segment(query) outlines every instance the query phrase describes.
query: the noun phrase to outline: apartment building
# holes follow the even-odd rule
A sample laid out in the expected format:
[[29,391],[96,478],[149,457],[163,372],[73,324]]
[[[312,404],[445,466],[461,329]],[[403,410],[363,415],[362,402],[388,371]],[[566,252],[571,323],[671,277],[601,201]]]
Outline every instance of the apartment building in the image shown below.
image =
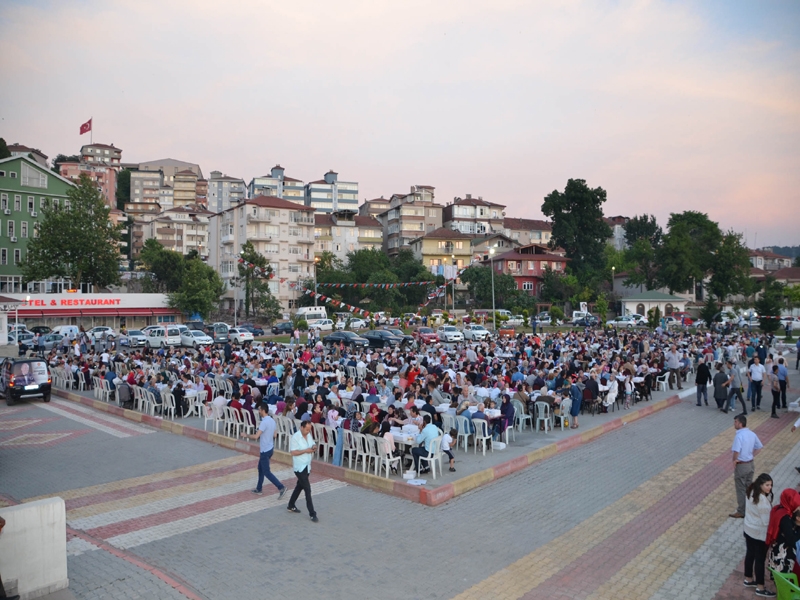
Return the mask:
[[239,306],[243,302],[241,290],[236,290],[232,280],[238,276],[238,255],[244,243],[250,240],[258,252],[268,258],[274,275],[269,284],[271,292],[281,303],[285,311],[296,309],[302,289],[290,285],[313,278],[314,258],[314,209],[272,196],[258,196],[211,216],[209,236],[209,263],[218,271],[229,288],[224,297],[228,308],[232,307],[235,301]]
[[196,195],[197,203],[202,205],[208,207],[208,201],[209,181],[201,177],[197,179],[196,190]]
[[390,201],[382,197],[377,199],[367,200],[359,206],[359,215],[376,217],[390,208]]
[[455,276],[455,271],[469,265],[472,258],[472,252],[471,247],[472,237],[459,231],[444,227],[441,227],[410,242],[409,246],[417,259],[435,275],[442,275],[449,279]]
[[381,249],[383,241],[383,232],[381,224],[378,220],[370,216],[355,215],[352,211],[338,211],[334,213],[314,213],[315,225],[314,235],[315,239],[315,252],[318,254],[326,251],[331,252],[345,264],[347,261],[347,254],[362,249]]
[[505,232],[503,222],[505,215],[505,206],[483,200],[481,197],[474,198],[468,193],[464,199],[456,197],[452,203],[448,203],[443,209],[442,221],[444,227],[455,229],[467,234],[483,234],[499,232]]
[[48,156],[44,154],[38,149],[29,147],[18,143],[12,144],[7,146],[7,147],[12,157],[25,156],[31,158],[42,166],[47,168],[47,164]]
[[208,209],[214,212],[221,212],[238,204],[246,197],[246,190],[244,180],[225,175],[219,171],[211,171],[208,183]]
[[312,208],[317,212],[329,213],[342,210],[351,210],[358,213],[358,182],[351,182],[339,181],[337,172],[329,171],[322,179],[308,183],[305,187],[305,205]]
[[486,235],[476,235],[472,237],[471,247],[472,253],[472,262],[478,262],[489,258],[491,249],[494,249],[495,255],[498,255],[521,246],[519,242],[503,233],[494,233]]
[[106,201],[107,206],[116,207],[117,176],[120,169],[120,163],[122,150],[113,145],[97,144],[82,145],[79,162],[64,162],[59,165],[60,175],[73,181],[78,181],[81,175],[86,175],[97,185]]
[[434,193],[435,188],[431,186],[417,185],[411,186],[409,194],[393,194],[389,200],[389,209],[376,216],[384,228],[384,250],[391,256],[395,256],[402,248],[408,248],[413,240],[442,227],[442,206],[435,202]]
[[197,183],[199,178],[197,174],[189,168],[181,171],[176,172],[173,178],[173,185],[172,189],[173,197],[173,206],[176,207],[196,204],[197,200]]
[[768,272],[773,272],[782,269],[792,267],[792,258],[775,253],[768,249],[762,249],[760,250],[748,250],[749,258],[751,266],[756,269],[761,269]]
[[163,171],[131,171],[130,180],[130,199],[131,203],[160,203],[160,192],[164,184],[164,178]]
[[546,221],[542,220],[506,217],[503,220],[504,232],[506,236],[524,246],[535,244],[547,245],[550,241],[552,234],[552,225]]
[[150,237],[150,231],[149,224],[154,218],[165,210],[158,202],[131,202],[125,204],[125,211],[133,221],[131,228],[131,258],[137,257],[143,248],[144,241]]
[[167,158],[157,160],[131,164],[126,165],[127,167],[142,171],[161,171],[163,175],[164,186],[174,187],[174,175],[180,171],[190,170],[196,175],[198,180],[203,179],[203,172],[198,164]]
[[[41,209],[47,201],[66,203],[68,191],[74,187],[72,181],[54,173],[27,155],[17,155],[0,160],[0,293],[23,293],[22,276],[19,265],[25,260],[28,240],[35,235],[38,221],[41,217]],[[39,282],[28,284],[26,290],[39,289]]]
[[273,196],[291,201],[305,206],[305,183],[301,180],[286,176],[284,168],[279,164],[272,168],[269,175],[253,178],[249,184],[247,189],[249,198],[254,198],[261,195],[268,196]]
[[209,228],[210,218],[215,214],[200,204],[178,206],[161,212],[152,216],[143,228],[142,242],[148,239],[155,239],[166,248],[185,255],[195,249],[204,260],[209,254]]

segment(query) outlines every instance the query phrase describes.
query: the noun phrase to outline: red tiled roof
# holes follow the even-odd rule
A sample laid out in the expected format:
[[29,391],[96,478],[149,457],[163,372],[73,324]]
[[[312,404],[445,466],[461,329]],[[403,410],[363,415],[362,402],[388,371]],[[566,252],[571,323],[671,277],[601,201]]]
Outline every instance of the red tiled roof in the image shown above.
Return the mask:
[[317,180],[309,182],[309,184],[322,184],[331,185],[323,179],[321,180]]
[[552,231],[552,225],[546,221],[542,220],[507,217],[502,221],[505,228],[513,230],[520,230],[531,231],[535,230],[542,231]]
[[[565,262],[571,260],[565,257],[553,254],[525,254],[521,253],[516,249],[514,249],[494,257],[494,261],[503,260],[524,260],[535,261],[539,260]],[[487,263],[491,262],[491,258],[481,262]]]
[[476,198],[465,198],[455,200],[452,205],[482,206],[494,206],[502,208],[506,206],[484,200]]
[[441,227],[421,237],[427,239],[470,239],[473,237],[459,231],[443,227]]
[[748,250],[749,256],[779,259],[786,259],[791,261],[791,257],[775,253],[770,251],[760,250]]
[[32,148],[16,143],[8,146],[8,150],[13,153],[16,152],[24,152],[35,153],[41,156],[46,159],[49,158],[38,149]]
[[177,175],[187,175],[198,176],[193,171],[189,169],[179,171],[174,174]]
[[[296,210],[301,210],[313,212],[315,209],[312,207],[308,207],[286,200],[277,197],[269,196],[259,196],[251,199],[247,199],[244,203],[248,205],[252,205],[269,208],[278,208]],[[232,210],[232,208],[227,210]]]
[[783,280],[800,281],[800,267],[786,267],[778,270],[772,273],[772,277],[776,279]]
[[315,221],[315,225],[320,225],[331,226],[335,225],[332,215],[328,213],[317,213],[314,215]]
[[302,183],[302,180],[301,180],[286,176],[284,176],[283,179],[284,182],[288,181],[293,182],[298,182]]
[[356,225],[360,227],[371,227],[382,228],[381,224],[378,220],[371,216],[364,216],[356,215],[354,218]]

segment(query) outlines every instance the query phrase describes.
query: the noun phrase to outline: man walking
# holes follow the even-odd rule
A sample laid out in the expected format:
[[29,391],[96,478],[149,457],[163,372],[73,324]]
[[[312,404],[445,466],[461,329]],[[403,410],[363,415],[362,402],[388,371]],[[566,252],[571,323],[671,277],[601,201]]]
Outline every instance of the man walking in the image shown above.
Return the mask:
[[778,359],[778,379],[780,388],[781,404],[781,408],[787,409],[787,399],[786,395],[787,389],[787,383],[788,371],[783,357]]
[[312,458],[316,450],[316,443],[311,434],[312,423],[310,419],[301,421],[299,429],[290,437],[290,452],[293,462],[293,468],[298,481],[291,496],[287,509],[291,512],[297,513],[301,512],[296,506],[296,502],[299,497],[301,490],[305,492],[306,504],[312,522],[319,522],[314,509],[311,494],[311,488],[309,480]]
[[732,359],[728,359],[727,362],[728,372],[729,378],[727,384],[729,390],[728,395],[728,410],[732,411],[735,407],[735,398],[738,398],[742,406],[742,414],[747,415],[746,404],[741,392],[742,383],[741,376],[739,369]]
[[677,381],[677,386],[679,390],[682,390],[681,376],[680,371],[680,363],[681,355],[677,351],[675,345],[672,345],[669,351],[665,352],[664,355],[666,366],[669,370],[669,386],[671,391],[673,388],[673,376]]
[[765,372],[765,367],[761,364],[758,356],[753,356],[753,362],[748,369],[748,377],[752,388],[751,411],[760,410],[760,406],[762,394],[762,385]]
[[258,476],[257,485],[253,492],[258,495],[262,495],[262,487],[265,476],[279,491],[279,495],[278,500],[282,498],[286,492],[286,487],[282,485],[275,475],[271,473],[270,461],[274,451],[274,440],[277,434],[276,424],[273,418],[269,415],[267,403],[262,403],[259,408],[259,413],[261,420],[256,434],[244,434],[244,439],[254,439],[259,441],[260,451],[260,456],[258,466]]
[[711,373],[707,364],[707,360],[705,356],[701,359],[697,369],[695,380],[697,392],[697,406],[701,406],[701,397],[703,397],[706,406],[708,406],[708,402],[707,385],[711,379]]
[[747,427],[747,417],[741,414],[734,417],[734,426],[736,433],[732,446],[732,458],[734,466],[734,479],[737,498],[737,510],[728,516],[735,518],[743,518],[745,513],[746,491],[752,482],[754,471],[754,456],[760,451],[763,446],[756,434]]

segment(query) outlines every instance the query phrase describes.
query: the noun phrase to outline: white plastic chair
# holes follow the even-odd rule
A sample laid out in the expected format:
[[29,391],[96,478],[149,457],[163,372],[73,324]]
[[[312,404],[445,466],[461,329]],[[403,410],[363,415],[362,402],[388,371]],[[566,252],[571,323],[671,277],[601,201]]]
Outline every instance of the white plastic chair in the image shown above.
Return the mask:
[[343,447],[342,462],[344,462],[345,457],[345,453],[347,453],[349,458],[348,462],[349,468],[353,468],[353,460],[355,459],[357,464],[358,449],[356,440],[352,431],[348,429],[343,429],[343,433],[344,437],[343,442]]
[[221,418],[219,414],[216,406],[212,404],[209,404],[204,407],[204,432],[206,428],[206,426],[210,421],[214,426],[214,432],[218,434],[219,425],[221,422],[224,426],[224,419]]
[[515,424],[521,433],[524,429],[527,422],[533,430],[533,420],[532,416],[524,412],[524,407],[521,401],[519,400],[512,399],[512,403],[515,409],[515,416],[514,418]]
[[274,395],[278,395],[279,391],[279,383],[272,383],[266,386],[266,398],[268,398]]
[[460,415],[455,416],[458,433],[456,443],[456,449],[457,449],[462,439],[464,443],[464,451],[468,452],[468,444],[469,438],[472,434],[469,424],[470,422],[466,416]]
[[537,414],[535,431],[539,431],[539,425],[544,423],[545,433],[554,428],[553,424],[552,415],[549,404],[545,402],[536,402],[535,406]]
[[109,381],[105,379],[101,379],[100,399],[106,402],[110,402],[110,398],[112,390],[111,390]]
[[256,426],[254,422],[250,412],[247,410],[242,409],[241,412],[242,424],[242,428],[245,434],[255,434]]
[[553,428],[560,425],[561,431],[565,430],[564,429],[564,422],[569,418],[567,413],[562,406],[559,411],[559,414],[553,413],[553,424],[554,422]]
[[656,391],[666,391],[668,386],[668,382],[669,372],[668,372],[663,375],[656,378]]
[[243,424],[239,411],[230,407],[225,407],[224,413],[225,413],[225,434],[233,437],[233,433],[235,430],[235,437],[239,437],[241,433],[241,429]]
[[442,427],[445,432],[449,432],[451,429],[455,429],[456,425],[455,416],[445,413],[441,413],[442,423]]
[[[491,438],[488,433],[488,424],[485,420],[478,418],[473,418],[472,422],[475,427],[475,453],[477,453],[479,441],[482,445],[483,454],[485,457],[485,453],[487,446],[491,440]],[[493,453],[493,448],[490,449]]]
[[382,470],[385,470],[386,477],[389,478],[390,470],[396,462],[398,466],[398,470],[402,475],[402,464],[400,456],[392,456],[387,444],[383,438],[376,438],[376,448],[378,457],[376,461],[376,476],[380,476]]
[[175,420],[175,416],[176,406],[174,396],[171,392],[165,392],[167,391],[161,393],[162,402],[161,409],[163,417],[168,415],[166,414],[171,414],[171,419]]
[[[432,439],[430,445],[430,449],[427,456],[420,456],[418,460],[421,462],[424,461],[428,463],[430,467],[433,479],[436,480],[436,465],[438,461],[440,475],[443,475],[442,462],[442,454],[441,448],[442,436]],[[487,422],[483,421],[484,425]],[[484,455],[485,453],[485,447],[484,449]]]

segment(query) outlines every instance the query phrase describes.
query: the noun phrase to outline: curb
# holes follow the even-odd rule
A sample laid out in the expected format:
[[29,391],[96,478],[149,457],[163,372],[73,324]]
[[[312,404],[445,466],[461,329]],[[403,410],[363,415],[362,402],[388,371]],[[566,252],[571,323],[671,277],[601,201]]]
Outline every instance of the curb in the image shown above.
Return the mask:
[[[557,454],[579,447],[623,426],[682,402],[679,396],[675,395],[587,430],[582,433],[545,446],[492,467],[477,472],[433,489],[428,489],[315,460],[314,467],[316,472],[331,478],[428,506],[437,506],[476,488],[517,472]],[[232,450],[258,457],[260,452],[258,445],[211,432],[183,425],[178,422],[141,413],[91,398],[87,398],[72,392],[54,388],[52,393],[63,398],[132,421],[145,424],[157,429],[211,443]],[[272,460],[285,465],[292,465],[291,455],[287,452],[275,449]]]

